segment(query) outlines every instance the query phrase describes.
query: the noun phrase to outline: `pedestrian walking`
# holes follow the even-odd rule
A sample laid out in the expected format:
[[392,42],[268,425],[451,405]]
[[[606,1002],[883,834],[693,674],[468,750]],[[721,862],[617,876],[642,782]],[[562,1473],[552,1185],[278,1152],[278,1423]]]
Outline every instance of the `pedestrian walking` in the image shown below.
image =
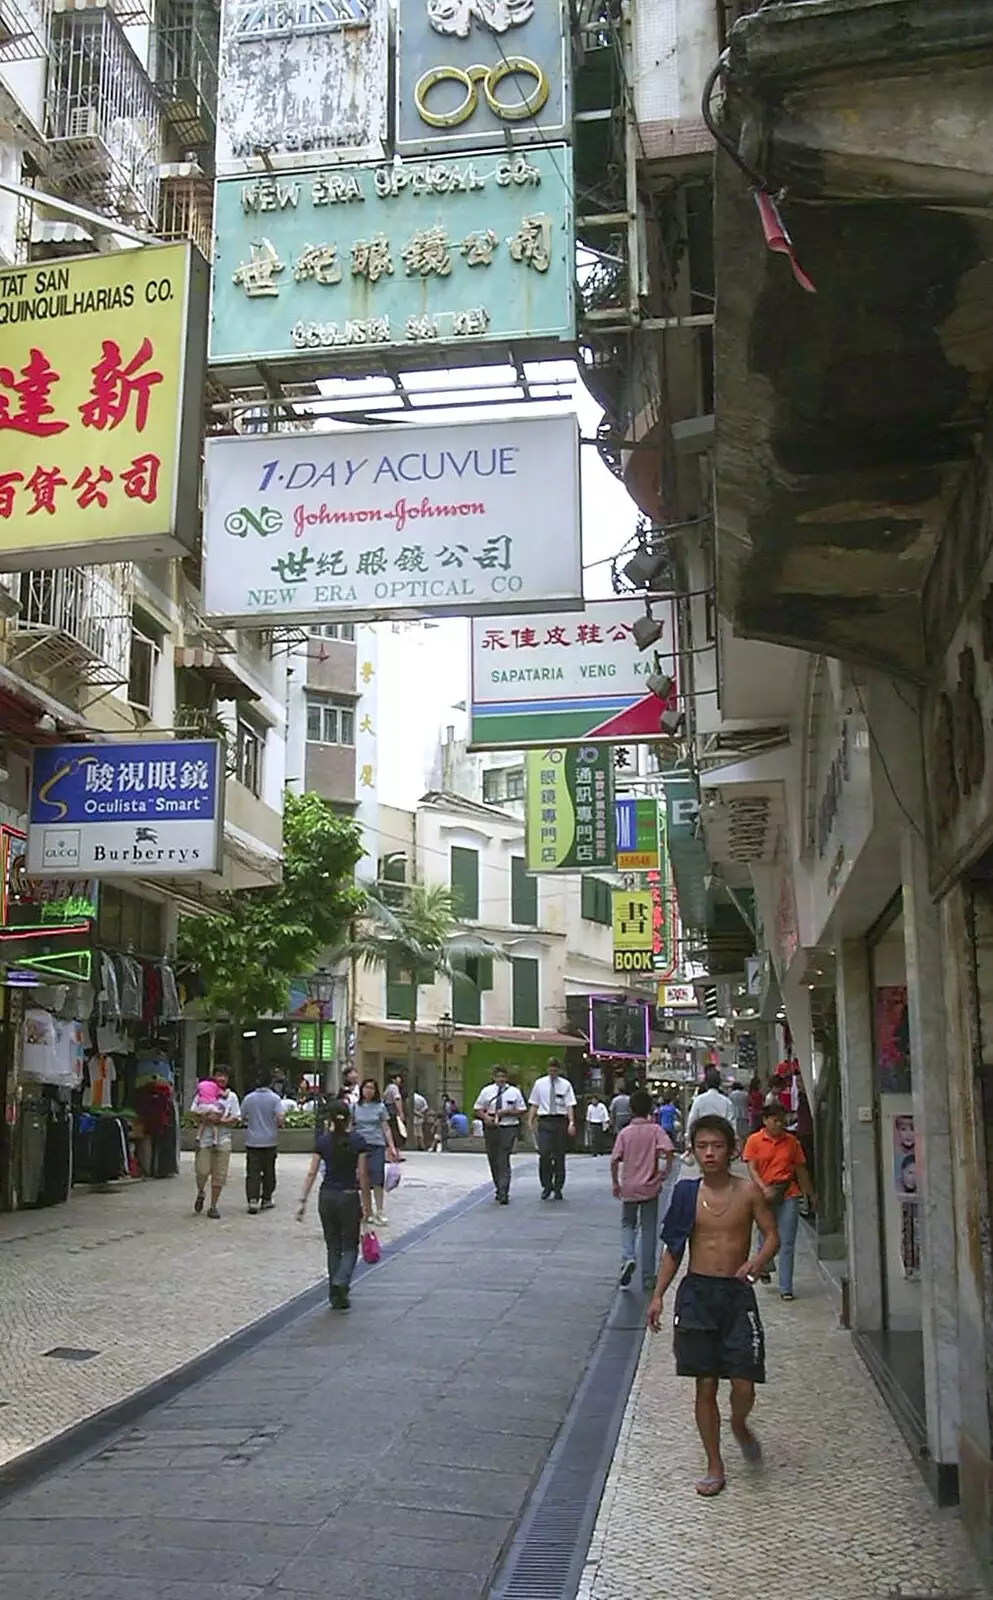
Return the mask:
[[393,1134],[390,1116],[376,1080],[367,1077],[360,1086],[360,1097],[352,1112],[353,1129],[364,1140],[368,1161],[369,1179],[374,1201],[372,1220],[381,1226],[387,1225],[384,1194],[386,1158],[395,1163],[399,1158]]
[[429,1110],[428,1100],[417,1091],[413,1091],[411,1097],[413,1129],[413,1142],[416,1149],[421,1150],[425,1149],[424,1138],[425,1119]]
[[733,1124],[735,1129],[738,1149],[742,1149],[750,1131],[748,1109],[748,1092],[740,1082],[735,1081],[731,1086],[728,1095],[734,1110],[734,1119]]
[[387,1108],[394,1145],[398,1152],[406,1142],[407,1130],[403,1116],[402,1074],[394,1073],[390,1077],[382,1096],[383,1102]]
[[328,1114],[328,1131],[318,1134],[297,1213],[297,1222],[303,1221],[310,1192],[323,1163],[323,1175],[318,1202],[320,1220],[326,1244],[330,1306],[343,1312],[349,1309],[349,1289],[358,1258],[362,1220],[370,1218],[369,1154],[363,1137],[351,1127],[351,1111],[342,1101],[332,1101]]
[[[803,1148],[799,1140],[786,1130],[786,1112],[777,1097],[771,1096],[764,1107],[764,1128],[748,1137],[743,1154],[753,1181],[774,1213],[779,1238],[778,1283],[781,1300],[789,1302],[794,1300],[794,1258],[802,1195],[812,1209],[816,1203]],[[762,1281],[769,1281],[767,1273]]]
[[336,1098],[344,1103],[352,1110],[357,1103],[359,1098],[359,1072],[356,1067],[352,1066],[345,1069]]
[[477,1098],[474,1108],[482,1120],[486,1150],[495,1190],[496,1203],[508,1205],[511,1180],[511,1158],[520,1129],[521,1118],[527,1114],[527,1106],[519,1088],[510,1084],[507,1069],[497,1066],[492,1082],[484,1087]]
[[718,1068],[711,1066],[706,1069],[703,1089],[694,1100],[687,1115],[686,1132],[688,1139],[696,1122],[700,1117],[705,1115],[721,1117],[734,1128],[735,1118],[735,1110],[730,1098],[721,1089],[721,1075]]
[[210,1204],[206,1215],[215,1221],[220,1218],[219,1199],[227,1180],[231,1155],[231,1131],[241,1117],[238,1096],[229,1087],[229,1069],[225,1066],[216,1066],[211,1080],[218,1091],[211,1099],[207,1090],[202,1093],[200,1084],[190,1109],[198,1124],[195,1157],[196,1196],[193,1211],[199,1215],[204,1209],[206,1187],[210,1184]]
[[282,1099],[273,1089],[271,1074],[265,1070],[260,1073],[258,1086],[244,1097],[241,1107],[241,1117],[245,1127],[246,1177],[246,1197],[248,1213],[254,1215],[260,1210],[272,1209],[275,1188],[279,1130],[284,1122]]
[[585,1115],[588,1145],[594,1156],[598,1157],[609,1149],[609,1126],[610,1118],[609,1109],[598,1094],[594,1094],[587,1107]]
[[611,1173],[614,1197],[622,1201],[621,1238],[622,1264],[620,1282],[622,1287],[629,1286],[638,1265],[636,1249],[639,1226],[641,1235],[641,1286],[650,1293],[655,1287],[659,1197],[674,1161],[674,1147],[668,1135],[651,1117],[652,1103],[648,1090],[638,1089],[631,1094],[632,1121],[617,1135],[611,1158]]
[[[731,1380],[731,1429],[748,1464],[761,1462],[761,1447],[748,1422],[755,1402],[755,1385],[765,1381],[764,1335],[753,1285],[779,1246],[775,1218],[767,1199],[751,1178],[733,1176],[730,1169],[735,1147],[734,1131],[728,1120],[706,1113],[695,1121],[690,1138],[701,1177],[678,1182],[662,1231],[664,1251],[648,1316],[649,1327],[660,1332],[664,1297],[676,1275],[688,1243],[690,1251],[689,1269],[677,1290],[674,1319],[674,1350],[677,1374],[695,1379],[695,1419],[706,1456],[706,1473],[696,1484],[697,1495],[710,1499],[725,1489],[726,1473],[721,1448],[721,1421],[718,1401],[720,1380]],[[764,1240],[755,1257],[749,1257],[753,1224],[760,1228]]]
[[658,1122],[670,1139],[675,1147],[681,1118],[671,1091],[664,1091],[658,1114]]
[[609,1110],[610,1125],[615,1135],[621,1131],[632,1119],[630,1096],[626,1086],[622,1085],[615,1093],[610,1103]]
[[765,1099],[761,1078],[757,1074],[752,1077],[749,1087],[747,1104],[749,1123],[749,1132],[755,1132],[761,1129]]
[[549,1057],[547,1074],[536,1080],[529,1098],[529,1123],[532,1130],[537,1126],[537,1144],[539,1156],[539,1175],[542,1199],[562,1200],[565,1181],[567,1139],[575,1136],[575,1118],[576,1096],[571,1082],[564,1076],[561,1061]]

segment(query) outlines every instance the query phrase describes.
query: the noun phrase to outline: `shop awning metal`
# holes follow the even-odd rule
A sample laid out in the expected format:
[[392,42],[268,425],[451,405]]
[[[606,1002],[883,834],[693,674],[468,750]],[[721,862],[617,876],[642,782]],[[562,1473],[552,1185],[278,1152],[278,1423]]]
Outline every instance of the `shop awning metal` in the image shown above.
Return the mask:
[[203,646],[176,645],[174,655],[175,667],[200,672],[221,699],[258,701],[261,697],[258,691],[243,672],[236,655],[222,654],[217,650]]

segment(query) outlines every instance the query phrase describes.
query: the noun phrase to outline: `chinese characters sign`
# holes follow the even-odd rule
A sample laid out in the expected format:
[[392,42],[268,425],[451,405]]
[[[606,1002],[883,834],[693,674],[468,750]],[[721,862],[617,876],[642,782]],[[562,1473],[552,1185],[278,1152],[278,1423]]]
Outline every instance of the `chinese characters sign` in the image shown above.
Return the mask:
[[387,125],[389,0],[222,0],[216,159],[219,173],[263,168],[262,157],[272,168],[326,162],[330,152],[375,158],[381,154]]
[[591,1054],[641,1059],[647,1058],[650,1052],[650,1025],[648,1004],[641,1002],[634,1003],[619,1001],[613,996],[589,997],[589,1037]]
[[612,893],[612,908],[614,967],[615,972],[651,972],[653,968],[652,949],[652,919],[653,915],[652,892],[648,887],[633,889],[615,889]]
[[616,802],[617,849],[616,864],[618,871],[637,871],[660,870],[660,808],[656,799],[626,797]]
[[[326,620],[337,614],[352,619],[502,612],[558,602],[565,608],[578,604],[581,590],[578,494],[578,442],[575,417],[561,417],[312,435],[221,438],[207,440],[204,533],[204,605],[212,618],[254,622]],[[541,514],[542,539],[533,537],[534,519]]]
[[527,752],[525,759],[526,789],[526,862],[528,872],[580,871],[613,866],[615,841],[614,820],[613,765],[609,746],[583,746]]
[[0,271],[0,565],[12,568],[50,564],[60,557],[78,562],[122,559],[132,555],[187,553],[174,539],[192,539],[198,465],[199,406],[203,367],[202,333],[188,327],[192,264],[190,247],[177,244]]
[[27,873],[31,876],[62,878],[115,876],[170,877],[219,871],[224,769],[217,740],[178,740],[153,743],[63,745],[35,749],[33,761],[27,847]]
[[401,152],[501,147],[511,133],[515,143],[536,143],[567,137],[570,118],[570,58],[562,0],[405,0],[400,10],[397,40],[397,145]]
[[631,632],[637,618],[644,615],[644,601],[634,598],[586,602],[584,615],[563,621],[562,617],[534,615],[495,625],[473,622],[471,642],[470,742],[473,749],[509,749],[590,739],[629,743],[657,740],[663,703],[645,687],[657,653],[663,672],[676,679],[674,600],[657,603],[653,609],[664,630],[655,650],[639,653]]
[[390,165],[260,174],[218,183],[210,362],[249,374],[257,362],[325,376],[342,361],[377,366],[379,358],[401,348],[433,361],[432,353],[444,346],[447,362],[472,359],[477,344],[524,340],[555,352],[574,339],[574,247],[570,151],[562,147]]

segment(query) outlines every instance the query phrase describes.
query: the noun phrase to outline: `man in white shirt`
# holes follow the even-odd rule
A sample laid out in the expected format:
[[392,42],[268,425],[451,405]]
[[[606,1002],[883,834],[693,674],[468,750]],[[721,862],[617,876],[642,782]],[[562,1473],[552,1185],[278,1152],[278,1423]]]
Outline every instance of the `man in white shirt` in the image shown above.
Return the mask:
[[608,1131],[610,1120],[609,1110],[599,1095],[594,1094],[586,1110],[587,1142],[595,1156],[600,1156],[608,1146]]
[[527,1114],[527,1106],[519,1089],[509,1083],[506,1068],[496,1067],[493,1081],[482,1089],[473,1108],[482,1120],[485,1145],[495,1189],[495,1199],[498,1204],[508,1205],[511,1180],[511,1157],[519,1131],[521,1118]]
[[686,1141],[689,1148],[691,1131],[696,1121],[703,1115],[717,1115],[727,1121],[734,1131],[735,1125],[735,1108],[729,1096],[723,1093],[720,1088],[721,1078],[719,1070],[712,1066],[707,1068],[704,1081],[705,1085],[704,1089],[693,1101],[687,1116],[686,1129]]
[[567,1139],[575,1136],[575,1117],[576,1095],[557,1058],[549,1058],[547,1075],[538,1079],[533,1086],[529,1100],[529,1122],[532,1130],[537,1126],[537,1143],[539,1155],[539,1173],[542,1200],[562,1200],[565,1177]]
[[212,1199],[206,1216],[217,1221],[220,1216],[218,1202],[227,1179],[231,1154],[231,1129],[240,1119],[240,1104],[237,1096],[229,1087],[229,1073],[226,1066],[217,1066],[212,1075],[220,1091],[217,1099],[211,1102],[202,1102],[197,1094],[192,1102],[191,1111],[198,1123],[195,1169],[197,1191],[194,1207],[196,1215],[204,1210],[206,1185],[209,1179]]

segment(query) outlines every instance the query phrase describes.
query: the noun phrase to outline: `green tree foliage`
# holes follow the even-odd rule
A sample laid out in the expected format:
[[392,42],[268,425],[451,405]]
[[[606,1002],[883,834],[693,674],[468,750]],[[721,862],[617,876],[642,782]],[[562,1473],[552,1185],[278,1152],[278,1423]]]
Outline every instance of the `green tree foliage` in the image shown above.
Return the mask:
[[290,980],[313,969],[322,952],[341,943],[353,918],[363,909],[364,896],[354,883],[354,869],[363,852],[358,825],[337,815],[317,794],[296,795],[286,791],[283,825],[283,877],[280,885],[227,893],[219,910],[182,920],[179,936],[179,957],[199,967],[205,991],[205,1003],[210,1013],[242,1021],[287,1008]]

